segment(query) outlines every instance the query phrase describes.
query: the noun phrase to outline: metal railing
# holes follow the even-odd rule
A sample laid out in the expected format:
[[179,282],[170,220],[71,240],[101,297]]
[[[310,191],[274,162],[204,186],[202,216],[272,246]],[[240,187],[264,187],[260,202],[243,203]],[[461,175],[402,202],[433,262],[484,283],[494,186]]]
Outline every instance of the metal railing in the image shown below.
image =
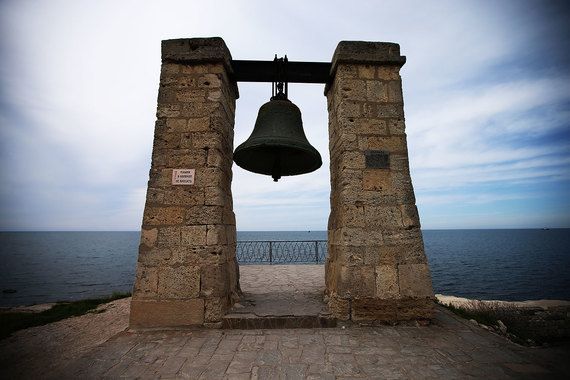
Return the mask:
[[324,263],[327,253],[327,240],[315,240],[313,241],[238,241],[236,249],[237,260],[241,264],[275,264],[298,263]]

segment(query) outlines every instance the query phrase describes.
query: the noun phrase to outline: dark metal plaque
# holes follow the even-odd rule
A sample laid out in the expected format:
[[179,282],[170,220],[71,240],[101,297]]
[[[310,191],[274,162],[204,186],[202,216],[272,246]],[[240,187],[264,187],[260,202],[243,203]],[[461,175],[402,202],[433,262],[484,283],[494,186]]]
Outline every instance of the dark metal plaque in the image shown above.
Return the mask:
[[369,168],[385,169],[389,169],[389,153],[384,151],[376,150],[366,150],[365,153],[365,157],[366,167]]

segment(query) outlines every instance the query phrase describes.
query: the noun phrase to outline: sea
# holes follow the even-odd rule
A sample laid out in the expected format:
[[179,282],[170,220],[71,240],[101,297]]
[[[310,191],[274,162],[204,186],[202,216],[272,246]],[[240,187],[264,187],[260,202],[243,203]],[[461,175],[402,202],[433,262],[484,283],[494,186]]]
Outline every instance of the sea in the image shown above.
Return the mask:
[[[423,230],[424,242],[436,293],[480,299],[520,300],[551,299],[570,300],[570,229],[504,229],[500,230]],[[0,306],[3,307],[72,300],[109,295],[113,292],[130,292],[133,286],[140,232],[0,232]],[[238,241],[310,241],[327,240],[327,231],[238,231]]]

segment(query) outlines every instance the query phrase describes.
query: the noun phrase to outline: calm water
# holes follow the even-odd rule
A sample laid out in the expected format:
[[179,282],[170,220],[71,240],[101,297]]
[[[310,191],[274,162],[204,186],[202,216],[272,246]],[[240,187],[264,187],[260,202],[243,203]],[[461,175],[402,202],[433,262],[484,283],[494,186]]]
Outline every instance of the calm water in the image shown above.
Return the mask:
[[[514,300],[537,299],[570,299],[570,229],[552,230],[424,230],[426,250],[432,271],[435,292],[473,298]],[[107,295],[114,291],[130,291],[133,283],[139,236],[139,232],[18,232],[0,234],[0,306],[20,305]],[[238,240],[326,240],[326,231],[299,232],[238,232]]]

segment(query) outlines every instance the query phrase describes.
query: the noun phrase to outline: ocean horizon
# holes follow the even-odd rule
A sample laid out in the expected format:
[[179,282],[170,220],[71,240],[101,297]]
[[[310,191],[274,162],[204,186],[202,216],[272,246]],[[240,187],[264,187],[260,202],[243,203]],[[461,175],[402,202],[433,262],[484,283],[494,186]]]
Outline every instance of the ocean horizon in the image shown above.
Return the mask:
[[[522,229],[422,229],[426,253],[430,265],[435,293],[471,298],[509,300],[554,299],[570,300],[570,275],[567,269],[570,265],[570,229],[560,228]],[[138,251],[139,231],[13,231],[0,233],[0,307],[72,300],[108,295],[117,291],[124,292],[132,289]],[[326,240],[328,231],[251,231],[239,230],[238,241],[281,241]]]

